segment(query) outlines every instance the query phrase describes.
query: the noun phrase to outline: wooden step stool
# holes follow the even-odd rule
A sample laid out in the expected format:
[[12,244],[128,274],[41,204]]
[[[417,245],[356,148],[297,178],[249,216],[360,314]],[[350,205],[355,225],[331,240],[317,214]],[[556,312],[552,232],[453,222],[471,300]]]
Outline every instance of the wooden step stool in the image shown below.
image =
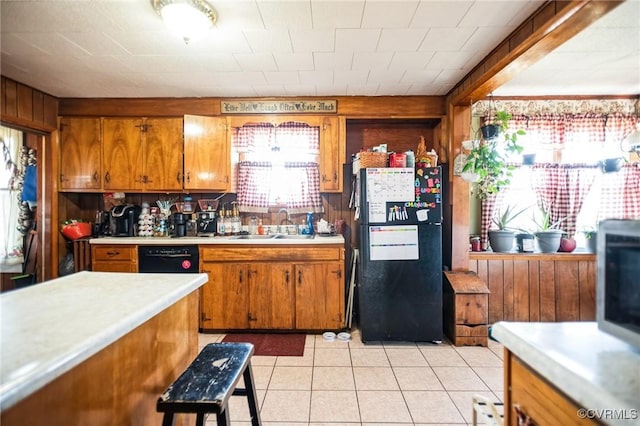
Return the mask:
[[[163,426],[172,426],[174,421],[174,413],[196,413],[196,426],[204,426],[205,414],[216,413],[218,426],[230,426],[230,418],[228,412],[228,401],[231,395],[240,395],[247,396],[252,425],[257,426],[261,425],[257,404],[257,400],[250,360],[254,352],[254,345],[247,343],[213,343],[206,345],[189,367],[174,381],[160,397],[157,402],[157,412],[164,412]],[[235,388],[242,374],[245,385],[244,389]]]
[[488,302],[489,290],[483,281],[472,271],[460,272],[444,271],[443,305],[445,333],[455,346],[472,345],[479,345],[486,347],[488,343]]

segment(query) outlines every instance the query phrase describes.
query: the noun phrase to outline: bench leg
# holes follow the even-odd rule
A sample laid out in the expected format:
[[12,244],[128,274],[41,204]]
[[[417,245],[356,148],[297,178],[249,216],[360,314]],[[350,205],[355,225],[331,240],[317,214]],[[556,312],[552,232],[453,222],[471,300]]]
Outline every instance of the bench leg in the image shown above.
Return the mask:
[[197,413],[196,422],[196,426],[205,426],[205,413],[199,412]]
[[249,362],[243,374],[248,402],[251,419],[252,426],[260,426],[261,424],[259,411],[257,405],[257,396],[253,377],[252,372],[251,363]]
[[221,411],[221,412],[217,413],[217,426],[230,426],[230,419],[228,415],[228,407],[226,404]]
[[170,412],[165,412],[163,419],[162,426],[173,426],[174,424],[174,413]]

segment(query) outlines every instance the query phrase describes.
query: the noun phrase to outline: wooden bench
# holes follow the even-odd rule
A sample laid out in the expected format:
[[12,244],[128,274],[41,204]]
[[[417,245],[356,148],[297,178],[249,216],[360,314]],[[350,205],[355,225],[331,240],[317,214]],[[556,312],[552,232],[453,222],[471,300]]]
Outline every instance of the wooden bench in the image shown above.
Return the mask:
[[[206,345],[189,367],[175,380],[159,398],[157,402],[157,412],[164,412],[163,426],[173,426],[175,413],[196,413],[196,426],[204,426],[205,414],[216,413],[218,426],[230,426],[230,419],[228,411],[228,402],[231,395],[240,395],[247,396],[252,425],[257,426],[261,424],[258,410],[256,393],[250,360],[254,352],[254,345],[247,343],[213,343]],[[235,388],[241,376],[244,378],[245,388]]]
[[473,272],[459,272],[445,271],[444,275],[443,304],[445,333],[455,346],[472,345],[480,345],[486,347],[488,343],[488,304],[489,290],[483,281]]

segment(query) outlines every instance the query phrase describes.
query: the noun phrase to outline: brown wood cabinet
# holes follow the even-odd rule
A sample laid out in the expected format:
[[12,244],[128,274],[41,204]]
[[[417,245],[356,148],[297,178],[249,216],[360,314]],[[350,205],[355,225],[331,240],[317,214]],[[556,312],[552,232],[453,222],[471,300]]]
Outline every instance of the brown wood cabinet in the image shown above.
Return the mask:
[[102,186],[101,147],[101,124],[99,118],[61,118],[59,123],[60,137],[59,170],[59,187],[61,191],[72,190],[100,190]]
[[114,245],[92,245],[91,249],[92,265],[92,270],[104,272],[138,272],[137,249],[137,245],[125,245],[118,244]]
[[205,246],[200,252],[201,270],[209,275],[209,282],[201,287],[200,314],[200,328],[206,330],[252,329],[309,330],[338,329],[344,326],[344,281],[343,248],[330,246],[252,247],[239,248],[218,246],[211,248]]
[[[509,351],[505,349],[505,425],[516,426],[520,424],[534,424],[540,426],[551,425],[571,425],[579,426],[599,424],[590,419],[582,418],[577,414],[580,407],[544,379]],[[519,422],[519,416],[523,421],[528,418],[532,423]]]
[[331,117],[321,117],[320,148],[320,191],[342,193],[343,171],[343,166],[346,156],[346,126],[344,117]]
[[324,262],[320,263],[294,264],[295,278],[295,320],[297,329],[318,329],[335,330],[344,326],[344,267],[342,262]]
[[137,118],[131,119],[103,118],[103,154],[104,190],[137,191],[182,190],[182,118]]
[[190,115],[184,115],[184,190],[226,191],[230,190],[231,180],[230,136],[228,132],[227,118],[223,117],[214,117]]

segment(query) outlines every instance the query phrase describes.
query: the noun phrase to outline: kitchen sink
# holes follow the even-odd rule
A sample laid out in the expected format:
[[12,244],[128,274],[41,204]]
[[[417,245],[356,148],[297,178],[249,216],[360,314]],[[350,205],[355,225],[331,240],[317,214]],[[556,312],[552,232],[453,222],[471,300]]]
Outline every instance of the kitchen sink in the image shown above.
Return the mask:
[[313,239],[314,235],[289,234],[284,234],[278,233],[280,234],[260,235],[249,235],[251,234],[243,235],[239,235],[230,237],[230,239],[241,239],[256,240],[279,239],[293,239],[297,240],[304,239]]
[[274,238],[274,235],[252,235],[248,234],[246,235],[239,235],[230,237],[230,239],[245,239],[262,240]]
[[276,234],[272,236],[275,239],[313,239],[314,235],[293,234]]

